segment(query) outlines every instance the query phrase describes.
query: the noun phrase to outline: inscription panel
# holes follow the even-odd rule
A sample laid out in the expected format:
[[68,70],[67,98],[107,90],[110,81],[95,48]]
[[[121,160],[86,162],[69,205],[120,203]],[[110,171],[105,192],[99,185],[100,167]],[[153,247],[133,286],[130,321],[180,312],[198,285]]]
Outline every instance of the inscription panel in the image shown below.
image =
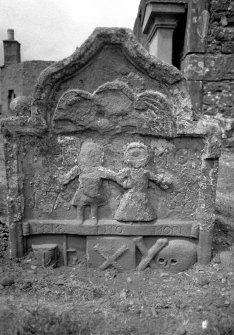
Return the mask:
[[126,224],[122,225],[118,224],[105,223],[98,225],[77,225],[75,221],[67,221],[64,223],[59,223],[56,221],[39,221],[34,220],[23,223],[23,235],[25,236],[29,235],[48,234],[62,234],[85,235],[91,235],[95,236],[102,235],[113,235],[134,236],[138,235],[143,236],[176,236],[198,238],[198,226],[195,221],[191,222],[175,222],[171,225],[168,221],[164,222],[160,222],[160,224],[153,225],[137,224]]

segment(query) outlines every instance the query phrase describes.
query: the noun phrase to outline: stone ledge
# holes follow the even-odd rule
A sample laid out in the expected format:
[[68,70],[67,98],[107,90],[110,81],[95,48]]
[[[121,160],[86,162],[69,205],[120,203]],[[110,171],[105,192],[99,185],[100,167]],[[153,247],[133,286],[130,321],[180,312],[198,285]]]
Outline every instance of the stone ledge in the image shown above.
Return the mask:
[[43,234],[59,234],[86,235],[96,236],[100,235],[145,236],[179,236],[193,238],[198,238],[199,230],[197,222],[193,221],[158,220],[155,224],[143,223],[133,224],[123,223],[113,220],[100,220],[98,225],[92,225],[89,219],[82,225],[78,225],[76,220],[30,220],[23,223],[23,236]]

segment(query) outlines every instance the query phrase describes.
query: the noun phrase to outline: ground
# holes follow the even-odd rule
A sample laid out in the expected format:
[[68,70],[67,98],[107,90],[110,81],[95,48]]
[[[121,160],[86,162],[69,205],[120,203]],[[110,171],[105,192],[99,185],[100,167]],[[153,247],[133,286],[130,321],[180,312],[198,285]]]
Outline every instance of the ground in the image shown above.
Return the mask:
[[[43,334],[104,334],[108,335],[127,334],[167,335],[234,334],[234,263],[231,258],[234,247],[234,230],[230,219],[226,221],[216,220],[213,243],[213,255],[212,262],[206,267],[197,264],[191,269],[182,273],[170,275],[148,269],[142,272],[135,272],[119,273],[113,269],[105,272],[86,268],[84,261],[73,267],[45,268],[33,266],[29,256],[14,263],[4,254],[0,259],[0,331],[0,335]],[[224,154],[222,160],[218,188],[219,192],[229,192],[232,196],[233,189],[230,184],[234,182],[233,174],[234,154]]]

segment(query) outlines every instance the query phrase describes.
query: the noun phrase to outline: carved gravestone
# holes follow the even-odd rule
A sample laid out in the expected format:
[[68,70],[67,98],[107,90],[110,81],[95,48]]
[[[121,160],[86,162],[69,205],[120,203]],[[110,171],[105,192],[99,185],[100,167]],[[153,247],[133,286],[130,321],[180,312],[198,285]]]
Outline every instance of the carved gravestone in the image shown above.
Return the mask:
[[56,254],[65,265],[74,264],[86,256],[89,265],[103,270],[112,267],[120,271],[131,269],[143,270],[148,267],[176,272],[185,270],[198,261],[205,264],[210,260],[216,184],[220,151],[219,131],[216,125],[205,120],[194,121],[190,101],[183,78],[178,70],[150,56],[128,29],[97,29],[91,36],[72,56],[49,67],[40,74],[27,114],[2,120],[2,131],[5,137],[5,148],[8,189],[8,214],[10,234],[10,249],[12,257],[19,257],[33,249],[45,255],[45,245],[49,258],[49,263],[53,263],[52,255]]

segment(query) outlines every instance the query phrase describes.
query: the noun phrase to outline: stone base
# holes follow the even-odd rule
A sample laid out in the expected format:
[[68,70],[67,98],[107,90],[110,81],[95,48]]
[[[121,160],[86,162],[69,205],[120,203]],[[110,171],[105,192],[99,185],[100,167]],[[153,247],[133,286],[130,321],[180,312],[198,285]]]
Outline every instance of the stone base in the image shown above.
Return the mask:
[[[149,267],[160,270],[172,272],[178,272],[183,271],[192,266],[197,261],[197,247],[199,235],[199,231],[197,223],[193,221],[189,222],[164,220],[159,220],[154,223],[141,223],[127,224],[111,220],[103,220],[99,221],[98,225],[91,225],[88,219],[83,225],[78,225],[76,221],[40,220],[33,220],[23,223],[23,232],[25,240],[25,244],[28,250],[32,249],[37,254],[39,261],[43,266],[50,265],[53,259],[57,259],[59,264],[64,264],[65,266],[74,265],[82,261],[86,258],[88,266],[104,270],[113,268],[119,271],[137,270],[141,271]],[[48,254],[51,259],[48,259]]]
[[32,245],[32,248],[34,256],[36,259],[39,266],[47,267],[49,266],[53,266],[53,267],[57,265],[58,255],[58,245],[56,244],[41,244],[37,245]]
[[[87,259],[87,263],[88,267],[104,270],[113,268],[120,272],[124,271],[135,270],[141,271],[149,267],[153,269],[166,271],[174,273],[184,271],[193,265],[197,261],[198,240],[193,238],[158,236],[101,236],[47,235],[33,235],[25,237],[26,240],[27,250],[33,249],[35,257],[38,261],[38,265],[46,266],[50,266],[54,264],[69,266],[73,266]],[[47,244],[40,244],[44,239]]]

